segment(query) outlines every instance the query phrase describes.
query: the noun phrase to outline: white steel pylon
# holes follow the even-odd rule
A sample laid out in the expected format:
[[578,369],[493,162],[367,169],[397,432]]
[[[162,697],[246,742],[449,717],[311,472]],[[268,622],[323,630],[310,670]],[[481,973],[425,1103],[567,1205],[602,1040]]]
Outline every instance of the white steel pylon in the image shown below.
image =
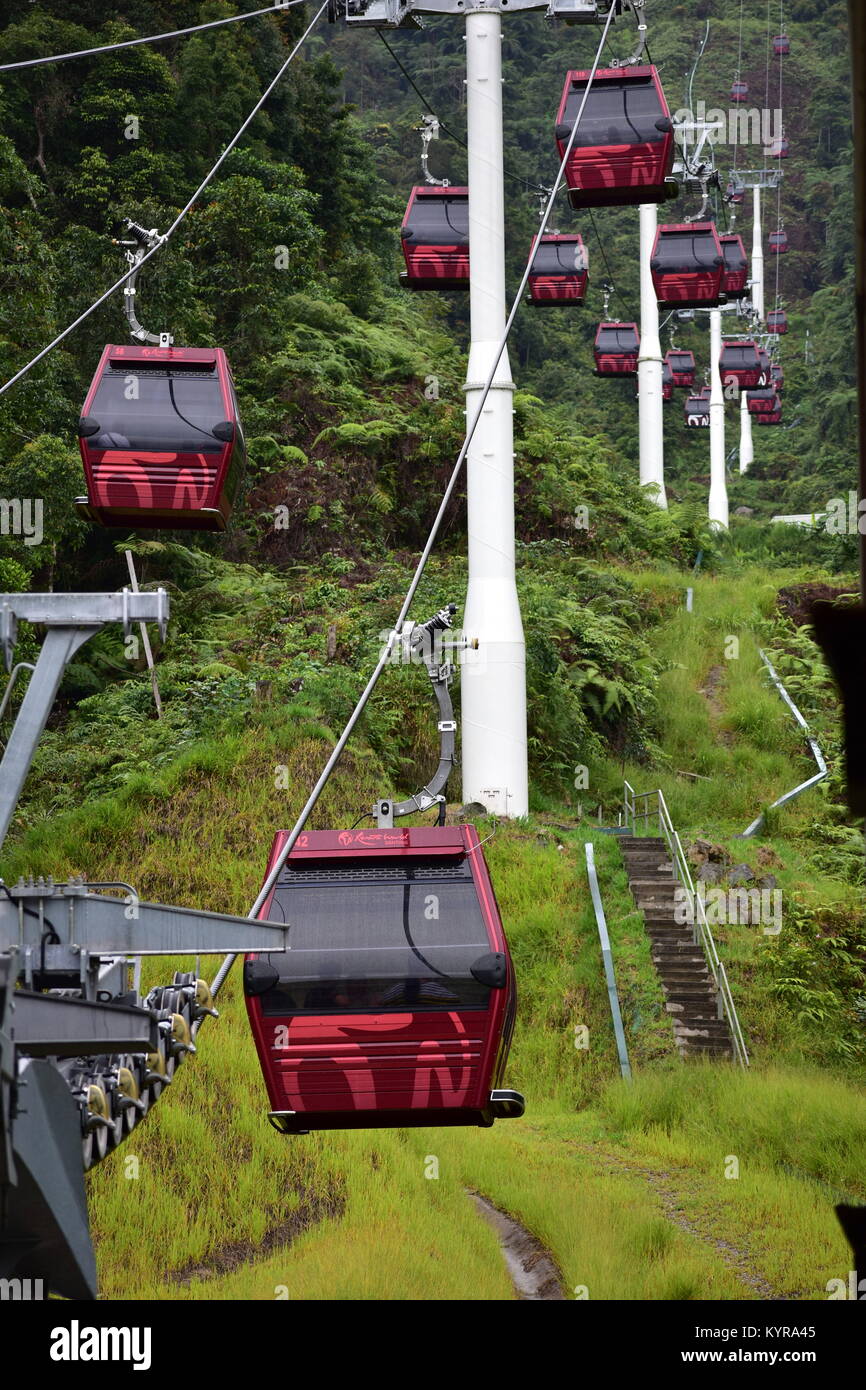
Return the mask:
[[[464,618],[465,632],[478,641],[478,651],[465,651],[461,679],[461,713],[463,796],[465,802],[480,802],[493,814],[514,817],[528,813],[528,782],[524,637],[515,576],[513,449],[513,384],[506,347],[503,352],[467,456],[468,585]],[[505,331],[504,186],[502,111],[501,18],[499,12],[482,8],[466,14],[471,343],[466,384],[467,425],[472,423]]]

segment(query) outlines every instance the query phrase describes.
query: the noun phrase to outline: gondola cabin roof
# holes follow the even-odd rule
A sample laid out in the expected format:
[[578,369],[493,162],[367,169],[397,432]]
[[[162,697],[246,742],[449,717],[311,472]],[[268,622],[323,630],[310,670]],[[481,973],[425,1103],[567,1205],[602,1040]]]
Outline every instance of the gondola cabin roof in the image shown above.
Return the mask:
[[650,260],[651,274],[658,301],[665,304],[674,304],[680,308],[711,307],[719,303],[724,265],[724,256],[715,225],[711,221],[663,225],[658,227]]
[[532,303],[538,305],[563,304],[583,304],[588,280],[588,257],[581,234],[549,233],[539,239],[535,236],[532,243],[532,261],[528,283]]
[[88,495],[75,501],[79,512],[101,526],[142,529],[224,530],[240,487],[246,450],[234,388],[225,352],[219,348],[159,347],[109,344],[104,350],[86,398],[77,429]]
[[401,228],[401,241],[407,270],[402,278],[403,285],[415,290],[443,290],[469,289],[469,252],[468,187],[421,185],[412,189]]
[[674,137],[670,113],[656,68],[648,64],[630,67],[598,69],[590,85],[591,72],[584,69],[567,72],[556,122],[556,138],[560,161],[564,156],[573,127],[588,86],[589,90],[581,119],[565,168],[565,177],[573,207],[631,205],[665,200],[673,190],[670,179],[674,155]]

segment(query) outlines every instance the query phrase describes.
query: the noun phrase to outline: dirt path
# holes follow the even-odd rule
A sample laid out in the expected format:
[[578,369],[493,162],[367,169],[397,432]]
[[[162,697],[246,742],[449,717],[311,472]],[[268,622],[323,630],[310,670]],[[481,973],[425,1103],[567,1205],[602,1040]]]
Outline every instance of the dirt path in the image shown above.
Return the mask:
[[561,1278],[550,1254],[534,1236],[510,1216],[500,1210],[478,1193],[469,1191],[469,1195],[480,1213],[496,1232],[509,1273],[522,1301],[566,1301]]
[[341,1197],[331,1196],[323,1198],[312,1196],[303,1200],[288,1219],[266,1230],[258,1243],[247,1240],[227,1244],[212,1252],[199,1264],[191,1264],[179,1270],[167,1273],[168,1282],[187,1286],[195,1280],[205,1280],[228,1274],[245,1264],[264,1258],[291,1245],[296,1238],[323,1220],[341,1215],[344,1203]]
[[571,1144],[601,1169],[609,1170],[611,1166],[626,1176],[639,1178],[650,1187],[658,1200],[664,1216],[692,1238],[710,1246],[746,1288],[764,1300],[787,1300],[789,1296],[776,1291],[754,1266],[753,1258],[749,1251],[742,1249],[704,1229],[686,1214],[684,1196],[676,1190],[674,1175],[667,1171],[649,1168],[616,1154],[600,1150],[589,1145]]
[[717,741],[726,747],[731,747],[733,743],[733,736],[729,730],[723,730],[718,727],[724,716],[725,712],[719,693],[724,687],[726,680],[726,673],[724,667],[720,665],[716,665],[709,670],[704,684],[698,691],[706,700],[709,708],[711,725]]

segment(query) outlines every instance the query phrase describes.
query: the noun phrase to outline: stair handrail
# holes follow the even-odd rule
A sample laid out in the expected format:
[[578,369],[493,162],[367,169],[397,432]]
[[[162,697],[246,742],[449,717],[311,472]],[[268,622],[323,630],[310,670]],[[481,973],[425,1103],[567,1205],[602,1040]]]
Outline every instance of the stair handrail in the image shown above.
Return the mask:
[[[638,794],[626,779],[624,783],[624,810],[626,825],[635,829],[638,820],[644,821],[644,833],[648,832],[650,820],[658,818],[659,833],[667,844],[673,866],[674,875],[682,885],[692,910],[693,940],[701,947],[716,988],[718,1015],[727,1021],[731,1034],[735,1058],[744,1069],[750,1064],[742,1029],[723,962],[719,957],[717,947],[706,916],[703,900],[696,892],[687,858],[678,833],[673,824],[663,791],[659,788]],[[643,810],[638,811],[638,803],[642,803]]]

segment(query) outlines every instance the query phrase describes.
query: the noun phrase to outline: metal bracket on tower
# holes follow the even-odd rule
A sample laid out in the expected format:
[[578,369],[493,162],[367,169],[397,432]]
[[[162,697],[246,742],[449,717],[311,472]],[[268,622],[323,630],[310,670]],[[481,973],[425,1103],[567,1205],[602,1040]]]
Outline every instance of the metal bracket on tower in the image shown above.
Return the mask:
[[168,594],[161,589],[154,593],[135,593],[125,588],[120,594],[0,594],[0,638],[6,670],[11,672],[19,620],[47,627],[46,635],[7,743],[0,766],[0,846],[4,840],[40,737],[53,706],[66,666],[78,650],[108,623],[120,623],[128,637],[134,622],[156,622],[164,638],[169,612]]
[[[597,24],[606,19],[609,6],[600,5],[596,0],[471,0],[422,0],[330,0],[328,11],[329,23],[343,22],[356,26],[383,28],[421,27],[420,14],[465,16],[469,9],[485,9],[505,13],[516,11],[543,11],[548,19],[561,20],[567,24]],[[629,5],[629,0],[611,0],[618,15]]]

